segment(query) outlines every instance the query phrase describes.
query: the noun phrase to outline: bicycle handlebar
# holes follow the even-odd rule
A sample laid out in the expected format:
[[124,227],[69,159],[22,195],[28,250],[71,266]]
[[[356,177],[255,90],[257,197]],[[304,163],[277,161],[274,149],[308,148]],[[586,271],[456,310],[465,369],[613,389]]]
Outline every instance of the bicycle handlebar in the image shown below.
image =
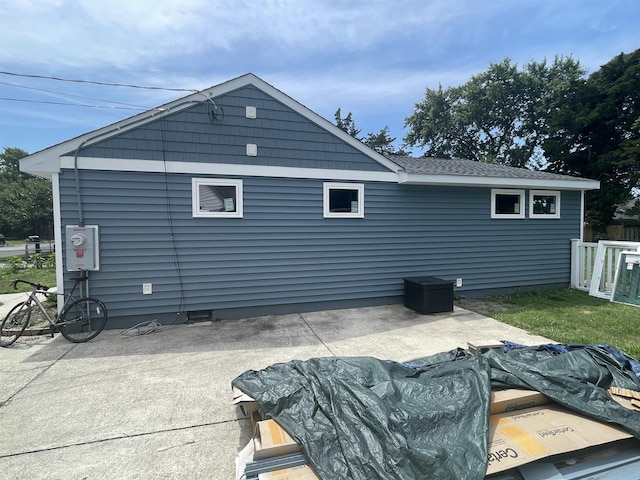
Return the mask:
[[20,282],[21,283],[27,284],[33,287],[37,290],[48,291],[49,287],[42,284],[35,283],[28,281],[20,279],[15,279],[11,284],[14,290],[17,290],[17,286]]

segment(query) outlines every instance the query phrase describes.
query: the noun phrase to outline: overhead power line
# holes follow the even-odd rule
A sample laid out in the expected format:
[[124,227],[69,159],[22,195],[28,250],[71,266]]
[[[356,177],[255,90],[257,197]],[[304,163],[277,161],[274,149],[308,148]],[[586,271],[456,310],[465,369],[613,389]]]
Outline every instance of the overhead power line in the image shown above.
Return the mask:
[[102,99],[98,98],[72,94],[58,91],[53,91],[51,90],[25,86],[6,82],[1,82],[0,80],[0,85],[3,85],[18,88],[36,91],[41,92],[72,98],[79,98],[87,100],[93,100],[101,102],[110,103],[121,105],[129,107],[133,107],[144,110],[151,109],[148,107],[138,105],[115,101]]
[[94,108],[98,108],[116,110],[134,110],[138,111],[147,110],[149,109],[138,107],[128,107],[116,106],[96,105],[71,103],[48,101],[37,100],[19,99],[12,98],[0,97],[0,101],[10,101],[27,103],[46,104],[68,106],[77,107]]
[[196,89],[172,88],[151,86],[146,86],[129,84],[102,82],[89,80],[73,79],[69,79],[58,77],[29,74],[25,74],[12,72],[0,71],[0,74],[17,77],[41,79],[52,80],[64,82],[89,84],[105,86],[123,87],[152,90],[172,91],[196,93],[200,91]]

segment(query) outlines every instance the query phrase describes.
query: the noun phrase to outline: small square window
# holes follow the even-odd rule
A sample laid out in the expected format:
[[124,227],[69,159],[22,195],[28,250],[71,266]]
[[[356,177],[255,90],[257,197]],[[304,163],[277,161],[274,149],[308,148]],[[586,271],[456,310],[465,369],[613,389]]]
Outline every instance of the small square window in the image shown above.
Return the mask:
[[556,191],[530,191],[529,208],[529,214],[530,218],[560,218],[560,192]]
[[243,216],[242,193],[242,180],[214,179],[200,179],[194,178],[192,181],[192,213],[193,217],[225,217],[240,218]]
[[494,189],[491,193],[491,218],[525,218],[524,198],[525,198],[523,190],[498,190]]
[[364,184],[336,183],[324,183],[324,218],[338,218],[342,217],[353,218],[364,218]]

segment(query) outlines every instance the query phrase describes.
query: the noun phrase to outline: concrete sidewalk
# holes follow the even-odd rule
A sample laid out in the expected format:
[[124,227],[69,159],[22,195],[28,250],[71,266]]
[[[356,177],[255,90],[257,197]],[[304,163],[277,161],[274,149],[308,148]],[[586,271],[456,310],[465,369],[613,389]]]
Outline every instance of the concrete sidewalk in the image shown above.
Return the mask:
[[7,294],[0,295],[0,323],[9,312],[16,304],[26,300],[28,297],[28,293],[24,292],[19,293]]
[[403,361],[465,346],[468,340],[505,339],[526,344],[546,343],[550,341],[458,307],[451,313],[422,316],[400,305],[340,310],[163,327],[159,332],[145,336],[128,337],[115,330],[104,331],[96,339],[84,344],[70,344],[59,335],[53,339],[42,336],[21,338],[11,347],[0,350],[0,478],[55,479],[144,479],[159,478],[228,480],[235,477],[235,455],[251,438],[250,421],[239,417],[231,404],[230,380],[248,369],[260,369],[277,362],[325,356],[366,356]]

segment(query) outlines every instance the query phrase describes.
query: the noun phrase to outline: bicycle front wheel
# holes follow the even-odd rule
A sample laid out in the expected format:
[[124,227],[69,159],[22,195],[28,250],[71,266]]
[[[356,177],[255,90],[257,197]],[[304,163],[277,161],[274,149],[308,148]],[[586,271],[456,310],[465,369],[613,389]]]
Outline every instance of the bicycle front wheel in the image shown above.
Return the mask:
[[105,327],[107,320],[107,310],[104,304],[99,300],[92,298],[81,298],[68,305],[61,313],[57,325],[61,334],[70,342],[81,343],[90,340],[99,334]]
[[13,307],[4,319],[0,327],[0,347],[7,347],[14,343],[22,334],[27,327],[31,314],[32,306],[26,302],[21,302]]

